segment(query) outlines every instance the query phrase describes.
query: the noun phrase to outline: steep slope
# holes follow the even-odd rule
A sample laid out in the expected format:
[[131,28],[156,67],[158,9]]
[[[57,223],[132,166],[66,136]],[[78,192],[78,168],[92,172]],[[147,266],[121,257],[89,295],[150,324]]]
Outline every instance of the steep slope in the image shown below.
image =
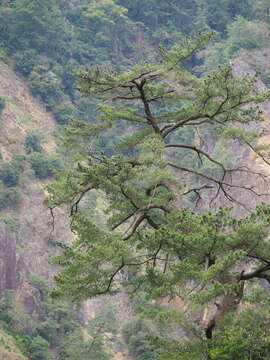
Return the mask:
[[27,360],[27,358],[21,354],[20,350],[18,349],[11,336],[7,335],[4,331],[0,329],[0,360]]
[[[2,295],[5,290],[16,290],[15,300],[17,309],[23,313],[31,315],[33,319],[39,320],[42,315],[40,307],[40,295],[38,290],[32,285],[30,280],[33,275],[47,280],[51,279],[54,271],[52,266],[48,264],[48,259],[55,251],[54,245],[50,242],[51,220],[49,212],[43,205],[44,195],[44,187],[48,181],[47,179],[40,181],[35,175],[29,164],[22,156],[19,161],[23,162],[23,171],[20,176],[17,187],[20,194],[20,202],[16,204],[11,204],[0,212],[0,290]],[[4,97],[6,105],[0,118],[0,140],[1,166],[9,162],[15,156],[21,155],[26,156],[24,141],[28,130],[37,129],[44,137],[44,154],[54,152],[56,148],[54,135],[55,123],[51,115],[47,113],[37,99],[32,96],[23,80],[16,75],[7,64],[0,62],[0,96]],[[59,240],[71,240],[71,234],[65,221],[57,218],[54,235]],[[4,354],[4,350],[0,350],[0,359],[23,359],[23,357],[9,357]]]
[[6,105],[1,117],[1,128],[0,139],[2,154],[9,158],[12,152],[17,151],[24,152],[23,144],[27,130],[34,129],[39,129],[44,135],[46,139],[45,148],[48,151],[54,151],[55,147],[55,140],[53,133],[55,126],[55,122],[50,114],[46,113],[41,103],[34,97],[30,93],[28,88],[23,79],[19,78],[8,65],[0,61],[0,96],[4,97],[6,101]]
[[[55,213],[54,230],[52,226],[52,219],[49,211],[44,207],[43,202],[45,195],[44,189],[50,178],[38,179],[35,175],[29,164],[24,158],[28,156],[25,146],[25,139],[29,130],[37,130],[44,136],[45,142],[43,146],[45,154],[54,154],[57,150],[56,140],[54,136],[55,122],[52,116],[47,112],[39,101],[30,92],[24,80],[16,75],[7,64],[0,62],[0,96],[5,98],[5,106],[0,118],[0,167],[19,155],[24,168],[17,186],[19,190],[21,199],[19,204],[12,204],[0,212],[0,293],[3,294],[7,290],[15,291],[14,303],[17,313],[30,315],[35,321],[44,320],[44,311],[41,305],[42,300],[40,292],[33,284],[32,278],[42,279],[50,283],[55,272],[54,267],[48,263],[49,258],[56,253],[57,249],[54,244],[54,240],[65,242],[70,242],[74,236],[69,229],[69,219],[62,209]],[[5,334],[0,325],[0,360],[22,360],[26,359],[14,350],[14,346],[8,345],[5,349],[3,344],[8,344],[13,341],[11,336]],[[106,302],[106,298],[98,301],[93,300],[87,301],[84,305],[81,312],[82,316],[81,323],[86,324],[88,320],[95,317]],[[120,324],[128,320],[131,315],[129,300],[126,295],[115,298],[117,317]],[[130,359],[127,348],[123,345],[123,341],[119,338],[121,344],[110,349],[110,356],[116,360],[124,359]],[[83,332],[87,333],[85,327]]]

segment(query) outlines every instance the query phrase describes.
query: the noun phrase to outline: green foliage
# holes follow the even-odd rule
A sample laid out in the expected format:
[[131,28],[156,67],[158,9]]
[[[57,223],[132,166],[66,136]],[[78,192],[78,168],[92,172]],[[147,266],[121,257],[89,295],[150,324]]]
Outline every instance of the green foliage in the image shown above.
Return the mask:
[[229,51],[228,49],[229,55],[231,55],[238,50],[243,49],[247,49],[262,48],[268,45],[269,32],[269,25],[257,22],[251,22],[240,16],[238,16],[233,23],[228,26],[228,40],[227,40]]
[[0,97],[0,116],[3,111],[5,107],[6,103],[5,97],[1,96]]
[[13,187],[17,185],[19,180],[20,175],[23,170],[24,166],[22,162],[16,160],[12,160],[12,161],[2,163],[0,166],[0,178],[7,187]]
[[88,324],[88,330],[91,336],[95,337],[95,335],[98,329],[99,334],[103,334],[110,333],[115,335],[117,332],[117,324],[115,315],[116,313],[116,305],[109,301],[104,305],[106,306],[101,306],[101,307],[95,317],[90,320]]
[[46,104],[47,108],[51,110],[53,108],[56,101],[61,99],[63,94],[62,90],[61,81],[60,79],[53,71],[47,72],[39,68],[35,68],[31,73],[29,77],[29,85],[31,90],[33,94],[40,97],[45,104]]
[[43,299],[44,299],[48,292],[48,285],[45,280],[41,278],[35,274],[30,274],[29,281],[29,283],[37,289],[38,289]]
[[255,2],[251,2],[252,12],[252,16],[254,19],[254,17],[269,23],[270,17],[270,5],[268,0],[262,0]]
[[151,342],[151,333],[153,338],[153,332],[146,323],[141,320],[136,320],[136,319],[124,325],[122,331],[124,339],[130,349],[135,356],[136,360],[155,360],[155,351],[157,347]]
[[226,28],[228,24],[229,24],[234,20],[237,15],[243,16],[247,16],[249,13],[249,7],[246,0],[240,0],[236,2],[232,0],[223,0],[222,3],[219,3],[214,0],[205,1],[207,9],[207,20],[210,27],[215,30],[223,32]]
[[[120,74],[110,70],[113,64],[117,70],[126,69],[131,64],[157,58],[158,54],[153,45],[158,42],[167,45],[178,39],[182,34],[210,28],[222,32],[218,37],[226,40],[213,43],[205,52],[203,69],[212,69],[221,63],[227,63],[236,52],[242,49],[256,49],[267,44],[269,16],[269,1],[195,0],[180,2],[176,0],[163,1],[115,0],[90,1],[81,0],[75,5],[71,2],[46,0],[42,1],[15,0],[0,3],[0,56],[13,55],[15,69],[27,77],[33,93],[41,98],[47,108],[52,111],[58,124],[65,124],[75,114],[84,120],[93,122],[99,113],[101,122],[97,125],[79,122],[69,130],[68,144],[74,144],[80,135],[80,147],[88,149],[84,159],[66,171],[50,189],[52,195],[48,202],[52,207],[63,202],[70,204],[75,213],[74,203],[85,192],[90,185],[106,194],[110,218],[107,225],[101,229],[88,218],[87,207],[92,201],[79,203],[74,226],[79,238],[71,248],[63,246],[65,252],[58,259],[61,265],[71,265],[64,278],[58,277],[61,290],[78,298],[110,291],[108,279],[119,269],[126,268],[134,274],[139,273],[133,284],[145,285],[149,295],[176,294],[181,280],[199,278],[205,286],[205,290],[191,301],[203,302],[217,294],[233,291],[233,285],[223,286],[213,280],[219,271],[233,273],[230,260],[216,251],[219,264],[207,273],[196,266],[196,261],[204,261],[203,254],[194,243],[198,243],[205,250],[209,250],[202,238],[180,226],[180,231],[175,224],[181,220],[188,229],[188,222],[203,234],[213,239],[209,224],[216,215],[210,214],[204,219],[196,218],[193,212],[174,212],[176,189],[179,194],[188,193],[192,187],[187,185],[185,172],[194,186],[211,186],[224,175],[221,162],[226,168],[232,166],[225,153],[221,155],[217,145],[210,158],[187,147],[199,144],[198,137],[204,140],[207,148],[211,148],[208,131],[238,141],[255,143],[256,136],[232,123],[236,120],[246,124],[253,118],[259,122],[261,116],[255,105],[248,114],[235,99],[242,95],[245,102],[261,102],[266,95],[256,97],[252,91],[255,79],[235,79],[227,66],[203,79],[198,79],[184,71],[182,65],[176,66],[180,59],[190,66],[201,64],[194,56],[199,46],[205,45],[209,35],[196,41],[185,41],[168,50],[162,47],[163,67],[145,63]],[[28,135],[26,149],[30,152],[29,161],[37,176],[43,178],[51,175],[59,165],[41,153],[42,143],[34,134]],[[100,100],[92,97],[90,104],[76,98],[73,87],[74,73],[83,67],[88,68],[95,63],[102,63],[107,65],[88,76],[82,73],[81,90],[85,95],[98,93],[106,103],[95,109]],[[8,171],[1,171],[1,181],[10,189],[3,189],[0,198],[0,207],[17,201],[12,196],[19,179],[19,173],[10,163]],[[198,360],[201,355],[198,349],[205,342],[188,345],[170,344],[175,351],[169,350],[161,359],[181,358]],[[240,266],[245,254],[237,251],[237,246],[251,248],[251,241],[243,245],[231,219],[228,226],[232,231],[232,239],[226,238],[224,248]],[[180,126],[178,131],[166,135],[165,142],[153,130],[155,126],[172,128],[174,124],[199,115],[202,109],[208,117],[199,118],[202,126]],[[83,359],[92,345],[84,345],[82,337],[67,330],[68,336],[75,341],[63,355],[63,359],[75,357]],[[125,101],[116,97],[136,97],[140,93],[132,81],[136,78],[146,80],[145,93],[156,122],[151,124],[151,119],[140,104],[140,98]],[[59,344],[56,333],[61,332],[54,315],[38,327],[37,333],[53,344]],[[164,266],[171,276],[151,269],[157,250],[165,259],[165,254],[182,262],[178,267]],[[262,237],[264,245],[264,223],[259,216],[255,220],[256,238]],[[134,349],[147,346],[141,334],[136,334],[131,342]],[[189,199],[182,202],[190,205],[190,200],[202,201],[197,192],[191,192]],[[100,338],[93,358],[103,359]],[[98,79],[111,87],[111,93],[103,93],[106,87],[98,86]],[[146,215],[136,228],[136,219],[140,213]],[[168,143],[182,145],[169,152]],[[171,169],[167,163],[180,164],[180,168]],[[36,340],[38,346],[45,351],[46,345]],[[89,156],[89,140],[95,138]],[[148,226],[154,226],[153,234],[149,236]],[[201,130],[207,124],[215,130]],[[126,218],[128,225],[116,226],[122,222]],[[97,325],[103,324],[103,319],[97,318]],[[110,227],[116,230],[113,235],[108,231]],[[223,240],[222,234],[217,232],[218,238]],[[254,229],[246,228],[252,235]],[[183,251],[185,259],[178,255]],[[80,252],[86,250],[86,257]],[[262,254],[260,245],[257,250]],[[180,275],[182,270],[184,279]]]
[[42,144],[44,142],[44,138],[42,134],[37,130],[31,130],[27,132],[25,140],[25,147],[28,153],[35,152],[39,152],[39,153],[43,151]]
[[[14,9],[11,15],[11,20],[9,40],[13,47],[19,49],[24,49],[31,48],[39,50],[44,50],[48,34],[49,26],[52,25],[52,19],[51,12],[53,8],[53,2],[50,0],[46,0],[41,3],[38,1],[34,1],[30,3],[26,0],[17,0],[14,5]],[[18,34],[25,34],[21,37],[16,35]]]
[[43,338],[39,336],[37,336],[32,339],[32,340],[29,351],[31,360],[45,360],[49,359],[49,343]]
[[[48,187],[49,195],[46,203],[51,209],[64,203],[69,205],[73,216],[72,229],[77,235],[72,245],[58,244],[63,251],[53,259],[55,264],[62,266],[62,270],[55,278],[57,286],[52,292],[53,297],[68,296],[76,300],[106,294],[114,294],[124,286],[133,291],[143,289],[149,299],[173,299],[180,297],[186,306],[185,314],[155,308],[148,310],[148,314],[159,321],[180,323],[184,334],[188,333],[196,337],[196,341],[181,341],[176,337],[160,336],[159,345],[155,347],[140,331],[126,338],[139,359],[155,358],[156,354],[161,359],[205,359],[211,353],[211,339],[220,339],[218,334],[219,322],[228,312],[235,312],[244,295],[244,284],[252,279],[259,287],[261,277],[269,281],[269,265],[270,251],[267,234],[270,218],[269,207],[261,205],[243,219],[234,219],[228,210],[220,209],[215,212],[207,211],[207,202],[202,202],[203,210],[199,213],[183,207],[185,196],[192,194],[200,201],[205,190],[211,205],[225,204],[229,201],[245,206],[232,190],[253,192],[253,188],[235,181],[239,172],[248,171],[245,167],[236,167],[210,143],[213,137],[221,137],[224,148],[231,141],[237,142],[240,150],[244,143],[256,152],[256,140],[260,133],[261,112],[258,105],[270,97],[269,92],[256,92],[257,74],[240,77],[235,76],[230,66],[221,66],[209,75],[198,78],[188,72],[183,64],[200,46],[204,46],[211,37],[211,33],[204,33],[186,38],[168,48],[161,46],[159,62],[144,62],[119,73],[106,68],[95,68],[88,72],[79,72],[78,87],[83,96],[95,96],[100,102],[97,108],[99,118],[96,124],[88,124],[81,121],[73,122],[67,132],[66,144],[82,143],[81,151],[72,166],[60,175],[55,183]],[[105,228],[96,223],[87,214],[83,200],[92,189],[106,194],[108,220]],[[98,134],[107,136],[108,130],[116,131],[122,126],[128,126],[128,133],[112,142],[112,151],[108,154],[92,150],[89,139]],[[216,301],[217,305],[213,310],[213,319],[198,319],[205,309]],[[246,125],[256,123],[256,133],[246,129]],[[127,278],[122,276],[124,271],[133,271],[134,276]],[[247,271],[254,264],[254,270]]]
[[60,166],[60,162],[58,158],[54,156],[46,156],[45,154],[38,152],[33,152],[28,156],[28,160],[31,166],[35,173],[36,177],[41,178],[45,178],[49,177],[53,175],[55,171],[59,170]]
[[[188,2],[182,2],[180,5],[178,1],[172,0],[165,2],[157,2],[154,0],[150,0],[144,3],[143,3],[138,0],[130,1],[132,0],[118,0],[119,3],[128,9],[128,16],[135,22],[142,22],[147,30],[149,29],[155,37],[162,41],[166,40],[170,42],[170,37],[178,36],[182,33],[192,33],[204,30],[206,26],[205,21],[205,5],[202,1],[192,0]],[[163,40],[161,37],[163,31]]]
[[269,347],[270,343],[269,332],[269,319],[268,310],[264,309],[252,308],[243,311],[240,315],[236,316],[233,314],[228,314],[216,335],[216,336],[211,345],[210,355],[212,360],[225,360],[268,359],[270,355]]
[[[18,223],[15,219],[10,216],[3,213],[1,214],[0,212],[0,221],[2,221],[7,225],[8,225],[11,230],[15,232],[17,232],[19,228],[19,224]],[[0,198],[1,200],[1,195]]]
[[14,297],[14,291],[10,290],[5,290],[7,291],[4,291],[2,296],[0,300],[0,318],[1,322],[5,322],[7,326],[8,325],[11,324],[13,320],[12,306],[12,302]]
[[86,360],[97,360],[95,359],[104,360],[109,360],[109,355],[105,352],[103,344],[99,334],[96,335],[93,339],[89,340],[84,340],[82,334],[77,332],[71,334],[66,338],[62,344],[60,356],[61,360],[71,360],[75,359]]
[[269,24],[256,21],[249,20],[241,16],[237,16],[227,27],[227,38],[221,41],[217,36],[215,41],[211,42],[207,48],[199,54],[199,58],[203,58],[203,64],[196,69],[200,72],[210,71],[214,69],[220,64],[227,64],[240,50],[247,50],[262,49],[267,46],[270,31]]
[[38,62],[37,54],[35,50],[34,49],[30,49],[30,50],[19,51],[15,53],[14,57],[15,63],[15,70],[22,74],[23,75],[27,76],[31,73],[35,66],[37,66]]
[[[13,304],[14,296],[14,291],[5,291],[0,300],[0,326],[15,339],[17,345],[25,356],[32,360],[48,360],[54,358],[53,348],[63,349],[67,348],[67,352],[62,354],[59,359],[64,360],[68,358],[73,359],[77,351],[86,359],[90,350],[92,355],[91,359],[99,358],[104,360],[108,359],[103,349],[101,336],[96,344],[92,346],[92,342],[85,342],[82,337],[81,332],[81,324],[79,324],[77,317],[76,308],[69,301],[53,301],[47,296],[48,292],[48,284],[42,279],[35,274],[32,274],[28,282],[39,290],[41,297],[40,310],[42,313],[42,319],[38,322],[32,320],[30,316],[18,312]],[[93,328],[93,336],[95,336],[95,332]],[[73,349],[78,349],[75,351],[73,354]],[[74,342],[70,343],[71,339]]]
[[64,102],[59,105],[58,105],[53,109],[53,113],[56,120],[59,124],[67,124],[69,121],[75,110],[75,109],[74,105],[70,102]]

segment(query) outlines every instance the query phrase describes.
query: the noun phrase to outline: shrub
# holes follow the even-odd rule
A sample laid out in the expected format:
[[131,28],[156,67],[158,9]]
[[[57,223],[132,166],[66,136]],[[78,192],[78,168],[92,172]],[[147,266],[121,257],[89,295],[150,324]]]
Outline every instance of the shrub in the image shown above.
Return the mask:
[[23,170],[23,163],[20,161],[13,160],[2,164],[0,168],[0,178],[7,187],[13,187],[17,185],[19,180],[20,175]]
[[8,63],[8,58],[5,47],[1,44],[0,45],[0,58],[3,62]]
[[62,91],[62,87],[60,78],[54,73],[52,71],[46,72],[41,66],[32,71],[29,78],[29,85],[31,90],[34,95],[38,95],[46,105],[47,109],[52,109],[55,105],[57,100],[61,98],[64,95]]
[[44,142],[44,138],[40,133],[39,131],[35,130],[30,130],[29,132],[28,130],[25,140],[25,147],[28,153],[35,152],[42,152],[43,148],[42,147],[42,143]]
[[130,349],[136,357],[137,360],[151,360],[155,358],[154,352],[155,348],[149,339],[149,335],[151,335],[151,330],[143,321],[138,319],[139,320],[134,320],[124,325],[122,331],[124,339]]
[[14,55],[15,65],[15,70],[22,74],[23,75],[28,76],[34,68],[34,67],[38,65],[38,60],[36,51],[31,49],[32,50],[19,51]]
[[154,352],[155,348],[148,338],[148,333],[140,332],[137,333],[137,334],[130,337],[129,342],[129,346],[135,355],[136,353],[136,359],[139,360],[154,360],[155,356]]
[[60,162],[56,157],[50,156],[48,157],[41,153],[37,152],[33,152],[33,153],[29,155],[28,159],[31,166],[35,173],[36,177],[40,178],[44,178],[52,176],[55,171],[60,168]]
[[255,22],[249,21],[244,18],[240,16],[237,16],[234,22],[228,26],[228,40],[227,40],[229,51],[230,56],[235,52],[243,48],[246,49],[250,49],[261,48],[268,45],[269,39],[269,29],[268,25],[261,22]]
[[73,104],[69,102],[65,102],[55,107],[53,111],[54,116],[56,120],[59,124],[64,124],[68,123],[69,119],[72,115],[74,112],[75,108]]
[[29,349],[30,355],[30,359],[33,360],[45,360],[49,358],[49,343],[45,339],[40,336],[35,336],[37,337],[34,337],[30,346],[30,351]]
[[6,103],[5,98],[2,96],[0,96],[0,116],[5,107]]
[[0,212],[0,221],[3,221],[12,231],[17,232],[19,228],[19,225],[16,220],[9,216],[5,214],[1,214]]

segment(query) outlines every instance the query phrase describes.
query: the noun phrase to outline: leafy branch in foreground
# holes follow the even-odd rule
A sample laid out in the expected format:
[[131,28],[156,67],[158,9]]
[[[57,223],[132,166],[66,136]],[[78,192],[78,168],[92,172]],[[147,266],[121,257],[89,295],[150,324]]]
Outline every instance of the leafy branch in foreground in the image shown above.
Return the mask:
[[[269,222],[269,209],[265,206],[260,207],[245,219],[235,220],[224,210],[199,214],[184,208],[185,198],[194,193],[198,201],[205,193],[211,204],[215,205],[224,200],[247,207],[240,199],[244,191],[258,196],[263,195],[251,184],[241,184],[237,179],[242,173],[267,181],[267,176],[251,170],[246,165],[232,166],[233,161],[223,161],[215,155],[210,137],[215,133],[239,142],[239,150],[243,144],[256,151],[255,141],[260,134],[261,113],[259,104],[269,98],[269,92],[259,92],[256,87],[257,76],[236,77],[230,67],[221,67],[215,72],[204,78],[197,78],[186,71],[181,62],[209,40],[210,34],[201,34],[194,38],[188,38],[169,49],[161,48],[161,61],[157,64],[144,63],[120,74],[107,70],[97,69],[79,74],[79,89],[83,96],[96,96],[100,99],[98,124],[92,125],[75,122],[69,130],[69,141],[81,142],[86,150],[85,157],[61,174],[56,182],[48,186],[49,195],[46,202],[51,211],[62,204],[69,204],[72,220],[72,229],[78,236],[71,246],[61,244],[62,252],[54,261],[65,268],[55,278],[58,286],[53,292],[54,296],[67,294],[77,300],[103,294],[112,294],[121,289],[124,269],[132,268],[138,274],[127,285],[134,289],[141,287],[153,298],[167,297],[171,298],[180,297],[186,305],[196,304],[201,310],[191,322],[204,332],[205,339],[212,340],[215,331],[226,314],[237,309],[244,296],[245,283],[263,279],[270,282],[270,250],[267,238],[267,229]],[[80,210],[89,192],[100,190],[107,197],[109,218],[106,229],[99,227]],[[122,127],[123,134],[110,157],[92,149],[88,139],[102,133],[114,135]],[[258,123],[256,133],[245,129],[251,122]]]

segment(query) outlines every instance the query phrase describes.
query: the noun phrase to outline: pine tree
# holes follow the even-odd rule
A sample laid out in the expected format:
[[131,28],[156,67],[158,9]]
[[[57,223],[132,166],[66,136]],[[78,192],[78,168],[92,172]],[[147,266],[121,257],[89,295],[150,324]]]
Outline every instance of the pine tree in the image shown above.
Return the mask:
[[[205,191],[212,207],[224,201],[247,207],[237,196],[244,191],[260,196],[251,185],[238,183],[237,176],[243,174],[264,177],[243,166],[236,167],[222,154],[214,154],[210,135],[232,139],[256,152],[258,156],[265,157],[255,149],[255,140],[261,133],[245,130],[251,122],[258,123],[257,130],[262,120],[258,104],[269,98],[269,92],[259,92],[256,88],[257,75],[235,76],[230,66],[221,67],[206,77],[198,78],[186,71],[182,63],[200,47],[206,44],[212,34],[204,33],[196,37],[187,38],[168,49],[161,47],[161,56],[158,64],[143,63],[119,74],[111,70],[99,68],[79,74],[79,89],[83,96],[95,96],[101,101],[98,107],[99,123],[93,124],[75,121],[68,131],[70,144],[78,144],[78,139],[88,155],[61,174],[55,182],[48,187],[49,195],[47,203],[51,210],[65,203],[71,207],[72,229],[77,235],[73,245],[60,244],[63,252],[54,259],[63,269],[56,277],[57,288],[53,292],[54,296],[67,295],[77,300],[104,294],[113,294],[121,289],[123,282],[131,289],[143,288],[150,298],[180,297],[190,310],[195,303],[201,310],[191,322],[192,313],[187,310],[185,322],[194,333],[200,333],[206,351],[198,351],[191,356],[193,349],[183,350],[187,346],[182,344],[182,353],[191,358],[210,358],[209,345],[228,313],[236,311],[245,294],[245,284],[251,280],[259,284],[262,278],[270,284],[270,246],[266,236],[270,213],[268,206],[261,205],[244,219],[234,219],[226,208],[212,212],[204,208],[197,212],[190,207],[201,202]],[[102,191],[107,200],[109,217],[105,228],[98,225],[82,210],[84,199],[94,190]],[[118,137],[112,154],[107,155],[91,147],[91,137],[117,135],[122,129],[122,135]],[[127,281],[125,275],[127,269],[132,269],[133,277]],[[187,359],[177,355],[180,347],[175,345],[175,359]],[[160,359],[174,359],[171,351],[167,357],[163,354]]]

